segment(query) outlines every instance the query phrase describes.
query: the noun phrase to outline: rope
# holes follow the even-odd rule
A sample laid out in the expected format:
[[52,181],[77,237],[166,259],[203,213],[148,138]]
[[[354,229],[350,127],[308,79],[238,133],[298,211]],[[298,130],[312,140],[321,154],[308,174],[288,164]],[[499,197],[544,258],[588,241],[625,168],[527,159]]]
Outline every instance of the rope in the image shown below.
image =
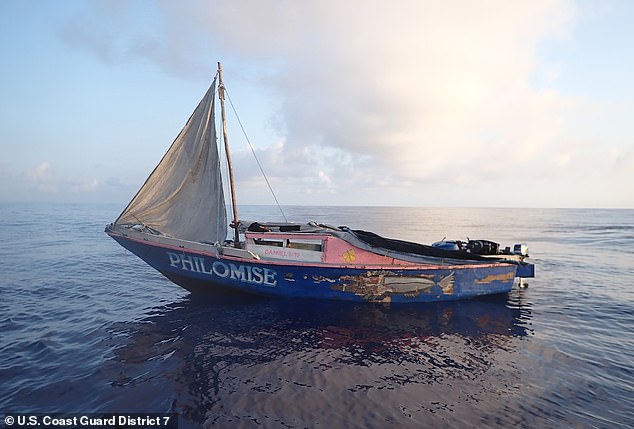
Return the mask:
[[282,216],[287,223],[288,221],[275,194],[269,181],[257,156],[253,146],[250,141],[242,123],[238,115],[231,98],[225,86],[224,90],[239,124],[245,138],[260,170],[271,193]]

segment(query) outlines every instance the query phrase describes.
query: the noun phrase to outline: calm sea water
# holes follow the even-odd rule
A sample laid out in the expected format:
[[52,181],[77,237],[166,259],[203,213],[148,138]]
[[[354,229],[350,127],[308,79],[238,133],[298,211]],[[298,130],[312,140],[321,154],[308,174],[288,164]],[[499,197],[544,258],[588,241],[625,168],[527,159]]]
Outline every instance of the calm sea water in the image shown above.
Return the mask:
[[[122,206],[0,204],[0,412],[178,412],[181,427],[381,428],[386,427],[603,428],[634,427],[634,210],[455,209],[327,207],[287,207],[286,214],[292,221],[310,220],[371,230],[387,236],[429,243],[444,238],[488,238],[507,245],[526,240],[538,273],[526,289],[516,288],[507,296],[445,304],[387,305],[253,299],[223,295],[195,299],[123,249],[103,233],[103,227],[117,216]],[[278,220],[275,207],[241,207],[242,218]]]

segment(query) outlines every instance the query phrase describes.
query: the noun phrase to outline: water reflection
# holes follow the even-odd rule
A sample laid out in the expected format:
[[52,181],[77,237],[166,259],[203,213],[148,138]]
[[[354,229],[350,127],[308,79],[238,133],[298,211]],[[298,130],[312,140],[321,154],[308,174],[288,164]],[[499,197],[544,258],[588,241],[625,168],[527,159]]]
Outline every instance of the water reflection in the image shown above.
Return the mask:
[[[184,426],[216,425],[249,426],[253,424],[303,426],[320,421],[333,423],[332,414],[338,416],[337,425],[377,423],[366,411],[369,407],[388,423],[417,418],[430,423],[437,413],[428,407],[447,408],[455,384],[461,385],[466,395],[483,396],[481,383],[483,374],[515,351],[520,338],[530,334],[527,321],[531,318],[531,307],[523,305],[519,291],[513,296],[462,302],[388,306],[314,301],[261,300],[232,295],[186,298],[180,302],[158,308],[139,323],[115,326],[116,337],[127,341],[116,350],[111,371],[116,371],[110,384],[117,390],[132,390],[148,410],[175,411],[181,414]],[[377,394],[390,391],[390,399]],[[119,403],[113,408],[126,409],[125,404]]]

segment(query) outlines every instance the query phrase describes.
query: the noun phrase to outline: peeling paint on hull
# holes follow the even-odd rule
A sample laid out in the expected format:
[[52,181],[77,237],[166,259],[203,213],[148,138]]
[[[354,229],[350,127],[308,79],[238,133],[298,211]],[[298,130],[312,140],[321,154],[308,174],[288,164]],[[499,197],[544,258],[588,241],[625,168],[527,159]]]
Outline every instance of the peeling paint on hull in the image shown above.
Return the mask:
[[501,274],[497,274],[489,275],[481,279],[476,280],[476,283],[481,284],[487,284],[491,283],[495,281],[500,281],[505,282],[503,281],[513,280],[515,273],[503,273]]
[[354,294],[368,301],[391,301],[391,297],[395,295],[401,295],[405,298],[414,300],[422,294],[431,295],[441,293],[450,296],[454,291],[454,271],[450,272],[444,276],[431,274],[417,274],[413,275],[409,273],[398,275],[394,272],[368,271],[363,274],[355,276],[341,276],[337,285],[333,289]]
[[141,241],[118,235],[111,235],[116,241],[174,282],[191,291],[210,291],[219,287],[259,295],[354,301],[381,302],[420,302],[454,300],[509,292],[513,285],[516,266],[511,264],[495,264],[452,266],[418,266],[396,269],[370,269],[363,267],[352,267],[297,264],[228,257]]

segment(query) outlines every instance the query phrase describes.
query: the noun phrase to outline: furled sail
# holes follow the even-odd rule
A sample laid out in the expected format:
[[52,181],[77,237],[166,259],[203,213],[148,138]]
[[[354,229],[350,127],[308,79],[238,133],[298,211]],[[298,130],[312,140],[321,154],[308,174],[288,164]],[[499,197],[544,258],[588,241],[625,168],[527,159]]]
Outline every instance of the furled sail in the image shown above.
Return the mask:
[[192,241],[223,242],[227,234],[227,218],[221,177],[214,116],[216,79],[213,83],[167,152],[127,207],[117,219],[116,224],[143,224],[170,236]]

